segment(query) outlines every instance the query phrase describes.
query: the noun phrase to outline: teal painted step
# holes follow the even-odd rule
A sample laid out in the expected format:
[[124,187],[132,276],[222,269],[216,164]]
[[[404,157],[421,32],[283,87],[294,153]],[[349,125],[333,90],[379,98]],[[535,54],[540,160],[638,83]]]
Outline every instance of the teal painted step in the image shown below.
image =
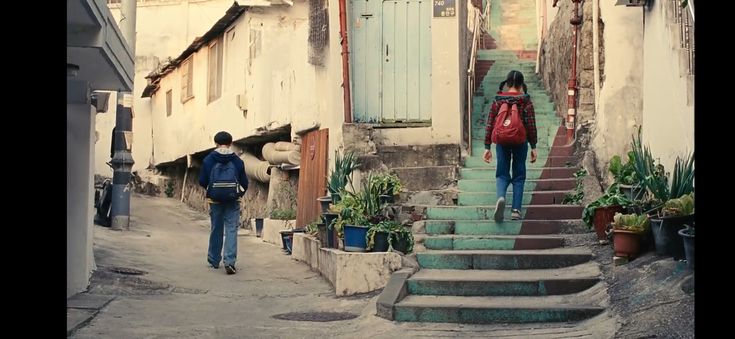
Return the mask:
[[426,220],[426,234],[450,234],[483,235],[521,235],[522,221],[506,221],[498,223],[490,220],[451,220]]
[[[478,220],[492,220],[495,208],[494,204],[493,206],[431,206],[426,208],[426,219],[449,219]],[[510,220],[511,214],[510,203],[507,204],[504,215],[505,220]],[[527,211],[525,207],[521,207],[521,214],[525,215]]]
[[[473,156],[465,159],[464,168],[487,168],[495,165],[494,159],[491,164],[485,163],[482,157],[482,153],[478,153],[473,150]],[[534,166],[539,166],[543,167],[546,156],[545,154],[542,155],[539,151],[539,157],[537,161],[533,164],[527,162],[526,165],[527,167]],[[492,154],[495,156],[495,153]]]
[[[495,192],[460,192],[458,196],[458,206],[467,206],[490,205],[495,204],[496,200],[497,200]],[[532,192],[524,191],[522,202],[523,205],[529,205],[532,198]],[[507,202],[511,202],[513,198],[512,189],[511,187],[506,195]]]
[[[537,204],[561,204],[566,194],[574,192],[570,190],[571,191],[535,191],[537,192],[524,191],[522,202],[523,205],[529,205],[535,195]],[[487,192],[460,192],[458,195],[458,206],[465,206],[492,205],[496,203],[496,194],[492,194]],[[512,189],[509,189],[506,195],[507,202],[511,202],[513,198]]]
[[559,236],[539,235],[508,236],[492,235],[437,235],[427,237],[424,241],[424,245],[427,249],[434,250],[512,250],[521,248],[526,249],[540,249],[557,248],[562,246],[564,242],[563,238]]
[[562,224],[569,221],[547,220],[532,220],[516,221],[506,220],[502,222],[496,222],[492,220],[425,220],[425,230],[426,234],[435,235],[445,234],[468,235],[541,235],[558,233]]
[[417,259],[421,268],[436,269],[496,269],[505,270],[561,268],[581,264],[591,260],[592,254],[588,248],[556,248],[554,249],[528,250],[429,250],[417,253]]
[[485,324],[494,323],[522,323],[579,321],[597,315],[605,309],[594,305],[570,303],[560,296],[526,297],[518,297],[442,296],[429,296],[409,295],[395,306],[394,321],[454,323]]
[[[533,168],[537,170],[527,170],[526,173],[526,180],[528,180],[539,179],[539,178],[541,174],[540,168]],[[467,178],[463,177],[459,181],[466,180],[488,180],[486,179],[493,180],[494,183],[495,181],[495,177],[494,170],[492,174],[484,175],[479,175],[475,177],[471,178]],[[466,187],[466,186],[459,187],[461,191],[465,191],[466,190],[462,187]]]
[[457,270],[447,269],[443,270],[429,269],[420,270],[410,277],[407,282],[408,292],[413,295],[445,295],[468,296],[535,296],[572,294],[586,290],[599,282],[601,273],[598,265],[594,261],[562,269],[549,269],[514,271],[498,270]]
[[[460,179],[486,179],[495,177],[496,167],[495,166],[488,168],[460,168]],[[538,178],[544,170],[551,175],[551,174],[566,178],[567,177],[572,177],[574,173],[580,168],[577,167],[527,167],[527,175],[538,172]]]
[[[431,206],[426,208],[426,219],[444,219],[483,220],[489,220],[493,219],[496,205],[475,206]],[[521,207],[521,214],[525,219],[536,220],[559,220],[578,219],[582,218],[582,214],[583,206],[575,205],[569,205],[549,204],[547,205],[526,205]],[[511,203],[507,200],[504,215],[505,219],[510,221],[511,209]]]
[[[556,190],[571,190],[575,188],[576,184],[575,178],[571,178],[567,179],[527,179],[524,186],[524,190],[532,191],[535,190],[543,191]],[[491,192],[496,190],[496,181],[493,177],[492,179],[460,179],[458,182],[458,189],[463,192]]]

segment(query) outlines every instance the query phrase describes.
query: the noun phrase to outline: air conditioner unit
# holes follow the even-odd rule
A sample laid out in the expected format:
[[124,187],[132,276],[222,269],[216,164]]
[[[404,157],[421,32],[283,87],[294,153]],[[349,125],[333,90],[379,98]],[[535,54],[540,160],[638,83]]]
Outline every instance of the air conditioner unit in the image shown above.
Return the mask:
[[248,105],[247,94],[245,91],[244,93],[236,95],[236,103],[241,110],[245,111],[248,109]]

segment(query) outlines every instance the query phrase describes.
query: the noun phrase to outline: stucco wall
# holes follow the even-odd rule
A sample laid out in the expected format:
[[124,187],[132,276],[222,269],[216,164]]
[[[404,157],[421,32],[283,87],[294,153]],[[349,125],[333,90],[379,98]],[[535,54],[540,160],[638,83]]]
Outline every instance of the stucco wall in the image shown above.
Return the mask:
[[93,269],[95,269],[95,263],[92,251],[93,241],[93,201],[94,195],[93,176],[93,164],[94,118],[95,112],[89,104],[67,104],[67,207],[66,246],[67,278],[66,293],[68,297],[86,289]]
[[645,12],[645,21],[643,61],[643,94],[645,98],[643,102],[643,141],[650,145],[652,153],[658,157],[668,171],[673,171],[674,161],[677,155],[682,155],[694,150],[694,120],[693,77],[688,75],[688,67],[679,46],[678,25],[673,23],[671,15],[671,4],[664,1],[654,1],[652,6]]
[[604,59],[606,71],[601,86],[598,111],[596,115],[591,144],[597,156],[597,166],[606,172],[608,160],[614,155],[622,155],[630,149],[631,136],[636,132],[638,126],[642,123],[643,89],[643,13],[641,8],[621,6],[615,6],[613,2],[600,1],[600,10],[605,26],[602,41],[604,41]]
[[[146,168],[156,161],[153,157],[153,148],[151,106],[149,98],[141,98],[141,94],[147,83],[145,76],[155,69],[160,61],[178,56],[195,38],[204,34],[224,13],[232,4],[232,0],[148,0],[137,2],[136,17],[136,55],[134,84],[133,125],[134,140],[132,150],[132,155],[135,162],[132,169],[136,171]],[[112,129],[115,124],[115,112],[116,94],[111,94],[108,113],[98,114],[96,118],[98,140],[95,145],[95,174],[111,177],[112,172],[105,162],[110,160],[109,153]],[[118,24],[122,18],[119,4],[107,5]]]

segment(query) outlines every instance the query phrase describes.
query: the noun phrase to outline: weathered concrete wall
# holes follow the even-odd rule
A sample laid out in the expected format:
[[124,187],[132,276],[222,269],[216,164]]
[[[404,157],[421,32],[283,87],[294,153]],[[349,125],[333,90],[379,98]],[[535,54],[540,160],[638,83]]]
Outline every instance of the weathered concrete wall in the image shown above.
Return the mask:
[[539,71],[543,82],[555,104],[555,110],[558,115],[565,116],[567,111],[566,91],[571,69],[572,31],[570,23],[572,5],[571,1],[561,1],[556,5],[560,8],[555,16],[547,18],[549,25],[547,34],[541,42],[539,65]]
[[[459,48],[458,83],[460,91],[459,96],[461,104],[459,113],[462,118],[462,128],[466,130],[467,122],[467,87],[467,71],[469,65],[472,43],[473,33],[470,29],[474,29],[474,24],[475,8],[469,0],[468,0],[465,5],[460,2],[457,7],[457,15],[459,23],[459,36],[458,34]],[[464,138],[465,131],[461,137]],[[467,25],[473,25],[471,28]],[[473,18],[470,20],[469,16]]]
[[[189,168],[186,177],[186,186],[182,185],[184,178],[184,164],[177,166],[169,166],[162,168],[161,175],[166,176],[173,186],[173,199],[181,200],[182,193],[184,196],[184,202],[189,206],[199,211],[208,213],[209,209],[208,203],[206,199],[206,190],[198,185],[199,167]],[[259,218],[265,218],[269,216],[266,207],[268,196],[269,188],[268,184],[253,180],[249,180],[249,186],[246,193],[241,200],[241,212],[240,221],[241,225],[247,225],[250,219]],[[164,183],[160,189],[163,195],[165,196],[166,187]]]
[[613,2],[600,1],[600,13],[605,23],[605,28],[601,40],[604,44],[604,60],[606,72],[601,83],[599,105],[593,129],[591,146],[596,153],[597,166],[603,174],[607,172],[607,163],[612,156],[625,154],[630,148],[631,137],[642,123],[643,91],[643,20],[641,8],[631,8],[623,6],[615,6]]
[[267,218],[265,218],[261,237],[262,241],[270,243],[276,245],[280,247],[282,246],[282,239],[279,231],[293,229],[295,224],[295,220],[278,220]]
[[[578,125],[592,122],[590,147],[596,154],[596,163],[601,173],[606,173],[607,162],[614,154],[623,154],[628,150],[632,134],[642,121],[643,91],[643,41],[642,36],[643,26],[642,13],[640,9],[616,6],[611,2],[600,1],[599,36],[599,50],[600,90],[597,107],[595,107],[594,78],[593,13],[593,1],[585,1],[581,7],[582,22],[578,48],[577,72],[579,91],[577,118]],[[573,3],[569,1],[561,1],[556,5],[560,8],[552,21],[547,35],[542,42],[540,62],[540,71],[545,85],[551,93],[558,115],[567,116],[567,83],[570,77],[571,63],[571,46],[572,26],[569,22],[572,16]]]
[[94,195],[93,180],[94,120],[95,110],[88,104],[67,104],[67,172],[67,197],[66,201],[67,211],[66,240],[66,293],[68,297],[87,289],[92,272],[96,267],[92,251],[93,243],[93,203]]
[[582,14],[583,22],[580,28],[580,36],[578,60],[578,77],[579,96],[577,113],[579,121],[585,121],[591,119],[595,113],[594,73],[593,42],[593,16],[592,12],[593,6],[593,1],[584,1],[582,8]]
[[296,233],[293,239],[293,249],[292,258],[307,263],[313,269],[321,273],[334,287],[337,296],[346,296],[374,291],[384,287],[388,283],[391,273],[402,267],[401,256],[394,252],[373,252],[363,253],[347,252],[335,249],[321,248],[318,239],[303,233]]
[[[568,107],[567,102],[567,89],[571,71],[572,32],[573,26],[569,23],[572,17],[573,5],[572,1],[560,1],[554,10],[546,9],[548,14],[556,15],[547,18],[549,27],[547,32],[541,43],[540,70],[544,84],[549,91],[555,103],[556,113],[566,117]],[[584,122],[593,118],[595,113],[594,100],[594,72],[592,35],[593,31],[592,1],[585,1],[580,7],[579,13],[582,17],[583,21],[579,29],[577,73],[579,92],[577,115],[579,122]],[[551,0],[546,5],[550,6]]]
[[667,1],[655,1],[649,10],[645,11],[645,26],[643,48],[643,115],[643,141],[650,145],[652,153],[660,160],[668,171],[673,171],[674,161],[677,155],[682,155],[694,150],[694,115],[693,76],[688,75],[688,67],[684,52],[680,49],[678,25],[674,23],[671,3]]

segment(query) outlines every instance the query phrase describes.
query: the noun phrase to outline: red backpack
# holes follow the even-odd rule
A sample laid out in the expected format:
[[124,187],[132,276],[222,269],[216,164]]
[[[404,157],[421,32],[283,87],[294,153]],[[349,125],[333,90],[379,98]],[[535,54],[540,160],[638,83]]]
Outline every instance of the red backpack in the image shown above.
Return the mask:
[[523,144],[526,140],[526,131],[518,110],[518,106],[515,102],[509,107],[508,102],[503,102],[496,117],[493,131],[491,137],[492,142],[501,145],[508,146]]

